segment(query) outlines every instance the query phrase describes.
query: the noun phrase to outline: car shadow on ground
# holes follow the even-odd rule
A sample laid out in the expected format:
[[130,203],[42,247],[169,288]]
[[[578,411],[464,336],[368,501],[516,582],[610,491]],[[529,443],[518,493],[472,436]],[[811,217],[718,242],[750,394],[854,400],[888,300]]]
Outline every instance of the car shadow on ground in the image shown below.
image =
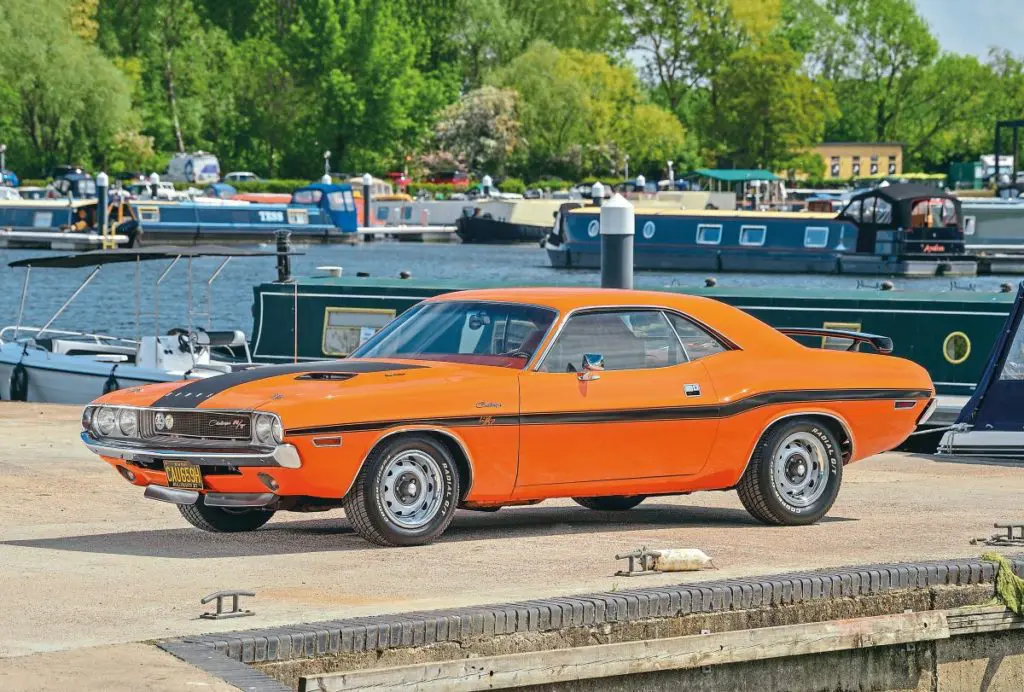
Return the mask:
[[[1,545],[104,554],[190,559],[228,558],[375,549],[356,534],[338,510],[313,520],[275,521],[254,532],[228,534],[206,533],[194,528],[164,529],[50,538],[1,541]],[[460,510],[441,541],[504,540],[525,537],[570,536],[584,534],[670,529],[762,528],[760,524],[744,511],[739,509],[652,504],[624,512],[602,512],[573,507],[516,507],[490,513]],[[821,523],[853,521],[842,517],[825,517]]]

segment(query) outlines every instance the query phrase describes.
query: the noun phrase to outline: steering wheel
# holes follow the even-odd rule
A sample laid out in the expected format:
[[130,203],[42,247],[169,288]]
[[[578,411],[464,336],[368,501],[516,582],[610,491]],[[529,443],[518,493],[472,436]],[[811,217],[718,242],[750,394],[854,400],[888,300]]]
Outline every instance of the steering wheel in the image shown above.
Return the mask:
[[528,360],[532,356],[531,352],[521,349],[516,349],[516,350],[505,352],[498,354],[502,357],[521,358]]
[[179,349],[184,353],[192,352],[197,342],[197,335],[182,331],[178,333],[178,339]]

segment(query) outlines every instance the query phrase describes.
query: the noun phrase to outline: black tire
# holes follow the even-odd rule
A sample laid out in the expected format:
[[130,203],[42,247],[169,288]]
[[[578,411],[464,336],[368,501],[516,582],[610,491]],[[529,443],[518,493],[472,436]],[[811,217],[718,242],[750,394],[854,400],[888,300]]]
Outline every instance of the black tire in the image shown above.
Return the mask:
[[12,371],[9,384],[11,401],[19,401],[23,402],[27,401],[28,389],[28,371],[22,363],[18,363]]
[[256,530],[266,524],[274,514],[274,511],[258,509],[231,509],[206,506],[201,499],[194,505],[177,505],[180,512],[185,519],[195,527],[208,532],[243,532]]
[[[446,447],[429,435],[410,434],[394,437],[377,446],[368,456],[344,501],[345,513],[356,533],[371,543],[386,547],[413,546],[430,543],[445,531],[453,519],[459,499],[459,477],[456,463]],[[389,510],[377,489],[387,489],[386,481],[395,471],[394,465],[398,464],[404,456],[415,452],[428,457],[436,463],[438,469],[435,511],[423,525],[413,528],[403,527],[388,515]]]
[[[739,498],[749,513],[761,522],[771,525],[806,525],[815,523],[828,513],[838,495],[842,479],[843,466],[839,442],[831,430],[815,421],[804,419],[792,419],[779,424],[767,431],[758,443],[746,469],[737,487]],[[819,441],[828,471],[824,489],[814,501],[805,506],[799,506],[787,500],[779,489],[772,475],[774,459],[782,450],[782,444],[794,434],[803,434]]]
[[588,509],[596,511],[625,511],[634,508],[647,498],[643,495],[636,495],[632,496],[612,496],[590,497],[576,497],[572,498],[576,503]]

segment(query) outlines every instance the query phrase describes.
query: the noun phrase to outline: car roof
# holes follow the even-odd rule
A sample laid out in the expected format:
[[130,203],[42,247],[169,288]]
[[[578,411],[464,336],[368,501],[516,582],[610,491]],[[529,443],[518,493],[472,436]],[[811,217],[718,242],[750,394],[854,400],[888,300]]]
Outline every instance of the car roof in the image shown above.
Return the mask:
[[678,311],[710,327],[741,347],[771,347],[775,345],[792,346],[795,342],[744,311],[717,300],[700,296],[654,291],[594,288],[588,287],[526,287],[520,288],[478,289],[443,294],[427,300],[434,301],[469,300],[522,303],[549,307],[559,311],[562,315],[577,309],[593,307],[657,307]]

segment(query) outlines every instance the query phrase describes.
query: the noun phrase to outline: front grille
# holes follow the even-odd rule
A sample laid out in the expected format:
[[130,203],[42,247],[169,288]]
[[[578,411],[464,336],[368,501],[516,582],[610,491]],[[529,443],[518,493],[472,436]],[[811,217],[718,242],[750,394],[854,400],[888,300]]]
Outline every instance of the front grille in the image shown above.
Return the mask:
[[[186,410],[153,410],[147,409],[141,411],[140,424],[141,435],[145,439],[159,438],[169,440],[184,438],[199,439],[245,441],[251,440],[251,414],[246,412],[233,413]],[[166,423],[168,415],[173,423],[168,427]]]

